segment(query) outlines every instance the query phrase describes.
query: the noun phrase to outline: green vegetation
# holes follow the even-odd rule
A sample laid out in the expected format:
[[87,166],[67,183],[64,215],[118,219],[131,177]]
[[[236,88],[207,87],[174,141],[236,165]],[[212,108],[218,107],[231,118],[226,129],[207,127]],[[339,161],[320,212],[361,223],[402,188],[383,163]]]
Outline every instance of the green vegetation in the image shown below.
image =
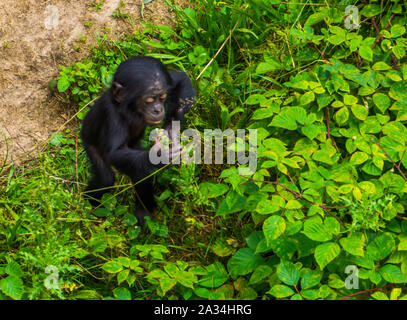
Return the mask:
[[[149,222],[152,234],[140,235],[132,211],[133,196],[130,181],[120,175],[112,192],[104,196],[104,207],[93,211],[81,194],[88,177],[88,163],[76,132],[57,133],[50,139],[48,150],[23,167],[3,168],[0,189],[0,298],[107,299],[341,299],[407,299],[407,218],[404,207],[407,203],[407,130],[405,126],[407,119],[407,5],[402,1],[312,1],[313,5],[296,1],[261,0],[235,1],[196,0],[190,9],[181,10],[169,3],[176,13],[177,27],[145,25],[145,30],[115,43],[102,36],[88,59],[62,69],[56,88],[78,107],[78,116],[81,120],[93,101],[109,84],[116,65],[133,55],[152,55],[175,69],[186,70],[195,81],[199,100],[187,117],[187,126],[199,130],[216,128],[257,129],[258,149],[258,169],[254,175],[239,176],[237,165],[179,165],[155,174],[159,210]],[[346,5],[358,6],[360,27],[354,31],[346,29]],[[49,264],[58,267],[59,288],[46,289],[43,282],[51,275],[43,272]],[[351,265],[357,266],[359,282],[349,281],[345,269]]]

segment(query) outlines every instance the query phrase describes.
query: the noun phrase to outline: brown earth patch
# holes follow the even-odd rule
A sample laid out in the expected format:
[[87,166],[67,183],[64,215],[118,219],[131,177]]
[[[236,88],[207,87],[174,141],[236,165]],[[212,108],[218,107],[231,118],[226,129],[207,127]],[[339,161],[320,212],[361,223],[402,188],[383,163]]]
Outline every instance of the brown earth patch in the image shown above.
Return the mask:
[[50,0],[46,1],[30,0],[1,0],[0,5],[0,64],[0,164],[7,157],[8,162],[19,162],[31,156],[40,142],[45,141],[69,119],[76,110],[70,110],[51,95],[48,89],[48,82],[58,76],[60,65],[69,65],[87,56],[90,47],[96,43],[96,35],[105,33],[109,38],[114,40],[137,29],[142,29],[141,22],[172,25],[172,14],[163,0],[155,0],[144,6],[144,19],[140,13],[142,0],[130,1],[122,1],[121,12],[130,15],[125,19],[114,19],[111,14],[119,7],[120,0],[104,0],[99,10],[94,6],[95,0]]

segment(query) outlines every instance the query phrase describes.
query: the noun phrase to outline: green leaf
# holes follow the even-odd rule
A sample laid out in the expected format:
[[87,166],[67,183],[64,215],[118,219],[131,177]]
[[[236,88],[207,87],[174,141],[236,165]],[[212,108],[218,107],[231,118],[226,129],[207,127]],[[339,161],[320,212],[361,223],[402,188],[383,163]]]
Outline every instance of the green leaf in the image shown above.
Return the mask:
[[381,13],[381,9],[380,5],[376,4],[367,4],[369,5],[365,5],[361,11],[360,14],[368,18],[375,16]]
[[129,269],[124,269],[126,270],[123,270],[117,274],[117,281],[119,285],[128,278],[130,271]]
[[321,272],[320,272],[317,270],[303,269],[301,272],[301,287],[304,291],[304,289],[308,289],[315,286],[319,284],[321,280]]
[[351,106],[351,110],[355,117],[362,121],[366,120],[366,119],[368,115],[368,109],[361,105],[356,105],[358,104]]
[[260,120],[268,118],[272,116],[273,116],[274,112],[272,108],[262,108],[255,110],[251,119],[254,120]]
[[262,282],[263,280],[267,278],[273,273],[273,269],[270,267],[266,265],[259,265],[252,274],[250,278],[249,283],[250,285]]
[[292,286],[296,285],[300,278],[300,272],[292,262],[281,262],[277,267],[277,274],[280,280],[286,284]]
[[383,114],[389,107],[390,105],[390,98],[385,94],[381,93],[377,93],[373,95],[373,101],[374,103]]
[[3,292],[3,293],[12,298],[17,300],[21,299],[24,289],[23,285],[23,281],[18,277],[10,275],[0,281],[0,288]]
[[123,266],[119,263],[115,261],[109,261],[103,265],[102,268],[105,271],[109,273],[117,273],[123,270]]
[[174,279],[167,276],[163,277],[161,277],[159,278],[160,286],[161,290],[165,293],[170,290],[176,285],[177,281],[177,280]]
[[395,248],[395,242],[392,236],[388,233],[384,233],[376,237],[367,247],[367,252],[370,257],[376,261],[385,259]]
[[366,153],[361,151],[356,151],[352,156],[350,160],[350,164],[354,165],[358,165],[363,163],[369,159],[369,157]]
[[376,63],[372,66],[373,71],[374,70],[379,71],[384,71],[389,70],[392,68],[389,65],[384,62],[381,61]]
[[327,264],[334,260],[339,254],[341,249],[340,248],[336,243],[329,242],[320,245],[315,248],[315,252],[314,254],[316,261],[320,267],[321,270],[323,270]]
[[315,95],[313,91],[308,91],[301,96],[300,100],[300,104],[302,105],[306,105],[310,103],[315,100]]
[[406,277],[404,276],[399,267],[396,266],[391,264],[387,264],[385,265],[379,269],[379,272],[384,279],[389,283],[406,283],[407,281]]
[[403,26],[398,24],[391,26],[391,36],[392,38],[396,38],[401,36],[406,32],[406,28]]
[[309,238],[312,240],[317,241],[328,241],[332,239],[332,235],[329,231],[327,227],[323,224],[321,218],[318,216],[316,216],[306,220],[304,224],[304,229],[303,233]]
[[247,248],[243,248],[238,250],[234,256],[229,260],[228,264],[228,268],[231,274],[235,276],[248,274],[252,272],[260,265],[264,262],[263,258],[259,255],[254,253],[253,249]]
[[343,125],[348,120],[349,116],[349,111],[347,107],[344,107],[340,109],[335,113],[334,118],[338,125]]
[[269,244],[271,240],[273,240],[277,238],[283,234],[286,228],[286,225],[285,220],[281,217],[277,215],[273,215],[265,220],[263,224],[263,230],[267,243]]
[[202,277],[199,281],[199,285],[203,287],[214,288],[216,288],[220,286],[225,283],[228,279],[228,274],[225,269],[223,265],[219,262],[215,262],[215,263],[210,265],[206,267],[207,273],[204,275]]
[[70,84],[69,79],[63,76],[60,78],[59,78],[57,86],[59,92],[64,92],[69,88]]
[[339,241],[344,250],[353,255],[360,256],[364,256],[364,251],[365,239],[362,233],[354,233],[345,238],[341,238],[340,241]]
[[256,69],[256,74],[262,74],[267,73],[271,71],[280,70],[281,68],[281,63],[278,61],[273,59],[267,62],[263,62],[259,63]]
[[267,293],[271,294],[272,295],[277,298],[285,298],[290,296],[294,294],[294,291],[290,288],[284,285],[274,285]]
[[370,46],[363,45],[359,47],[359,55],[364,59],[368,61],[373,61],[373,52]]

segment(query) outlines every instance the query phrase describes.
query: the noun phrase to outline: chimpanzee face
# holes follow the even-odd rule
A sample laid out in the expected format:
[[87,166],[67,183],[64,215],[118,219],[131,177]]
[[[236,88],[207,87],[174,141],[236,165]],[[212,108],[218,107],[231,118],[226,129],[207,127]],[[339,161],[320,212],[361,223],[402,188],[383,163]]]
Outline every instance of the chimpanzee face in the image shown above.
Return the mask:
[[156,125],[160,123],[164,118],[165,111],[164,110],[164,104],[167,97],[167,92],[160,88],[156,89],[150,90],[140,97],[138,103],[137,102],[138,108],[138,112],[142,114],[145,120],[148,125]]

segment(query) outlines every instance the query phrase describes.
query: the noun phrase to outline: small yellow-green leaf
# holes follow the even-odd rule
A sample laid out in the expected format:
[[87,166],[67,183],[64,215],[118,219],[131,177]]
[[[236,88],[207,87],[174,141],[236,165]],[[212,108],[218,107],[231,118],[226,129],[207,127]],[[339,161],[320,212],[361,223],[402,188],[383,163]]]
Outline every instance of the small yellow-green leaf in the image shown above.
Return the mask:
[[362,164],[363,163],[368,160],[369,156],[364,152],[360,151],[357,151],[351,156],[350,163],[356,165]]

